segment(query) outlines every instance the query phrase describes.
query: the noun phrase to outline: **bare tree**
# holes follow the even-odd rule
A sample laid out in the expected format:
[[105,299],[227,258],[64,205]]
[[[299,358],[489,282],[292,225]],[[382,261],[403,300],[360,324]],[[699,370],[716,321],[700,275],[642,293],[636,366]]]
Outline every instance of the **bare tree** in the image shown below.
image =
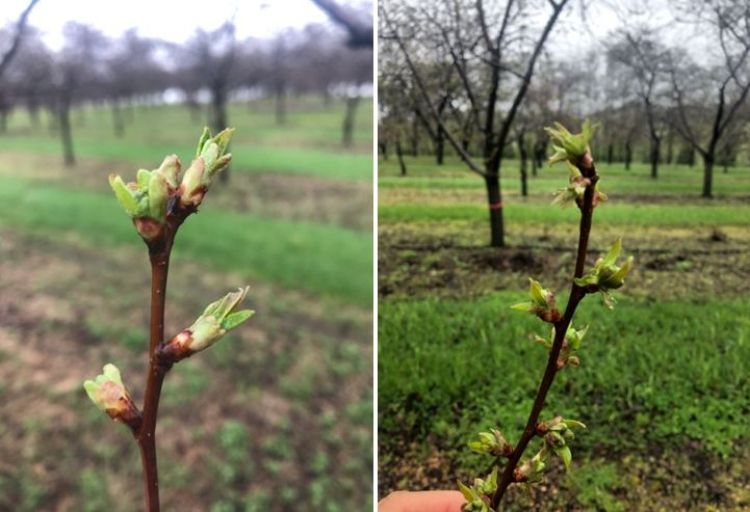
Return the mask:
[[[545,44],[568,0],[548,0],[545,21],[537,34],[530,38],[527,23],[529,17],[543,13],[533,11],[535,4],[512,0],[492,2],[481,0],[443,0],[429,5],[407,6],[397,9],[387,6],[392,2],[381,2],[380,17],[383,23],[383,39],[393,41],[401,53],[416,82],[431,116],[442,127],[448,141],[469,169],[484,179],[489,209],[491,247],[501,247],[505,245],[500,178],[503,151],[512,140],[511,128],[531,82],[537,62]],[[461,94],[457,101],[466,106],[465,111],[475,126],[481,144],[482,160],[478,161],[463,148],[455,129],[443,121],[436,108],[433,95],[427,87],[420,71],[419,62],[434,49],[418,42],[439,41],[447,50],[452,64],[461,82]],[[504,116],[498,115],[504,109]]]
[[[202,78],[198,82],[210,92],[210,125],[214,133],[218,133],[228,126],[227,105],[230,92],[238,81],[235,71],[235,56],[237,49],[235,34],[235,25],[231,22],[225,22],[216,30],[209,32],[199,28],[186,45],[187,59],[190,72],[194,76]],[[229,168],[219,176],[222,183],[229,180]]]
[[29,16],[32,10],[39,0],[31,0],[19,17],[15,25],[15,32],[12,37],[10,46],[8,47],[0,57],[0,77],[2,77],[5,71],[17,53],[20,47],[21,41],[23,37]]
[[642,103],[647,123],[650,144],[649,159],[651,167],[651,177],[656,179],[658,175],[658,168],[661,156],[661,145],[664,128],[663,113],[657,102],[666,80],[666,72],[668,60],[668,49],[658,42],[653,31],[643,26],[632,29],[621,29],[617,35],[620,39],[608,50],[608,56],[611,62],[623,66],[627,71],[626,79],[635,84],[635,93]]
[[720,65],[706,68],[692,62],[685,53],[672,56],[669,69],[673,96],[676,111],[674,127],[679,133],[703,159],[704,173],[702,196],[708,198],[712,197],[713,170],[717,159],[717,151],[724,136],[729,132],[750,92],[750,4],[740,0],[710,0],[691,2],[689,15],[695,17],[698,22],[710,28],[717,41],[723,61]]
[[103,77],[106,73],[104,56],[110,43],[102,33],[86,25],[69,21],[64,27],[65,42],[63,48],[54,58],[52,71],[51,90],[54,99],[52,105],[56,116],[63,149],[64,162],[66,166],[73,166],[75,162],[70,114],[71,108],[77,99],[85,97],[93,98],[103,87]]

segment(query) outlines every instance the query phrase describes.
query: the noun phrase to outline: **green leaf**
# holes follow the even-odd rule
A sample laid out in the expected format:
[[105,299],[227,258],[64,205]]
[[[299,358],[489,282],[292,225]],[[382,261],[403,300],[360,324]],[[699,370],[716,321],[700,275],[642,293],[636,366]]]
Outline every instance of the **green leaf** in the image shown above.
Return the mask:
[[467,501],[470,502],[477,498],[476,494],[472,489],[468,487],[459,480],[457,483],[459,489],[462,494]]
[[200,155],[206,142],[211,138],[211,134],[208,127],[204,127],[203,131],[199,139],[197,148],[196,153],[196,157]]
[[254,310],[243,310],[232,313],[225,317],[221,324],[222,328],[228,331],[235,328],[254,315]]
[[620,253],[621,249],[622,239],[618,238],[612,245],[607,254],[603,259],[600,266],[610,266],[615,264],[616,260]]
[[567,445],[565,445],[554,447],[555,453],[561,458],[565,466],[566,470],[569,470],[572,460],[572,454],[570,449]]
[[151,176],[151,171],[144,169],[138,169],[137,174],[136,180],[139,190],[147,190]]
[[523,303],[518,303],[511,306],[511,309],[527,312],[535,311],[535,307],[532,303],[528,302],[521,302]]
[[110,175],[109,178],[109,183],[115,194],[116,198],[128,215],[133,216],[137,214],[138,210],[138,204],[132,192],[124,182],[120,176]]

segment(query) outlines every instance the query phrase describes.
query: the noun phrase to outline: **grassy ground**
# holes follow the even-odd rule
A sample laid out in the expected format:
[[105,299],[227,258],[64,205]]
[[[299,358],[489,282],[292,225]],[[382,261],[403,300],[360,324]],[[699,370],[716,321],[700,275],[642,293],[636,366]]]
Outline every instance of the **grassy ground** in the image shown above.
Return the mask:
[[[590,426],[573,441],[574,467],[567,475],[554,463],[542,486],[513,492],[511,510],[592,510],[615,511],[692,510],[747,510],[750,506],[750,480],[745,469],[750,462],[746,424],[750,416],[747,364],[750,353],[750,296],[747,292],[747,276],[750,271],[750,171],[743,167],[716,174],[716,198],[699,200],[701,173],[686,167],[665,167],[659,180],[652,181],[645,166],[636,165],[631,172],[617,166],[601,168],[602,186],[612,201],[596,210],[589,264],[618,236],[623,236],[625,251],[636,256],[636,266],[611,313],[593,296],[583,303],[576,323],[592,326],[584,343],[581,367],[561,372],[548,400],[545,417],[561,414],[580,419]],[[428,158],[408,159],[409,177],[397,177],[394,162],[381,164],[379,255],[379,425],[380,495],[397,488],[453,488],[456,478],[470,479],[489,463],[465,447],[474,432],[496,426],[516,440],[527,416],[545,361],[546,351],[528,337],[547,332],[539,322],[508,308],[523,299],[530,275],[566,295],[577,230],[577,210],[560,210],[550,205],[551,192],[565,184],[565,170],[544,168],[529,183],[530,197],[519,197],[516,162],[509,162],[504,180],[508,247],[501,250],[487,248],[488,232],[483,184],[454,161],[439,169]]]
[[[212,188],[199,215],[190,219],[179,234],[170,277],[166,332],[176,332],[190,323],[208,302],[240,284],[251,284],[250,303],[257,316],[209,351],[176,366],[166,380],[158,429],[162,495],[164,510],[206,511],[299,510],[363,510],[371,507],[372,423],[372,284],[370,115],[363,104],[352,150],[343,150],[337,143],[343,107],[335,104],[328,110],[307,99],[290,109],[287,127],[275,128],[269,106],[233,105],[229,119],[239,128],[230,185]],[[131,178],[138,167],[156,167],[164,153],[177,151],[185,161],[202,125],[177,107],[136,109],[122,140],[113,136],[108,112],[91,109],[73,114],[78,163],[72,170],[62,167],[57,140],[43,129],[33,131],[23,115],[12,117],[10,132],[0,138],[0,370],[0,432],[0,510],[129,511],[139,508],[142,498],[137,451],[123,427],[112,424],[87,401],[80,382],[96,374],[105,362],[117,363],[137,400],[141,401],[147,321],[148,265],[144,248],[107,188],[106,175],[114,171]]]

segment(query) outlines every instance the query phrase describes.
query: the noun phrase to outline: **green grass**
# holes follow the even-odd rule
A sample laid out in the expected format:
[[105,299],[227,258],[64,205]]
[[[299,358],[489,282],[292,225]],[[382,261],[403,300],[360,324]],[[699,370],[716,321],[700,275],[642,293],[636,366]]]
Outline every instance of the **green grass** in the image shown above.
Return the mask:
[[[229,106],[230,124],[238,129],[232,147],[234,169],[247,172],[281,172],[315,176],[324,178],[372,180],[372,156],[369,148],[372,138],[371,102],[363,101],[358,113],[354,136],[356,147],[353,151],[342,149],[340,142],[343,111],[340,101],[329,108],[318,106],[309,99],[304,99],[289,114],[287,123],[282,126],[275,124],[270,106],[263,101],[251,109],[238,103]],[[77,156],[131,161],[141,165],[145,162],[152,162],[156,167],[165,154],[178,153],[184,161],[189,161],[194,151],[194,144],[185,142],[196,140],[205,121],[203,117],[193,121],[187,109],[181,106],[161,106],[157,107],[138,107],[122,138],[116,138],[113,133],[110,110],[100,108],[85,108],[72,112],[74,147]],[[17,151],[50,154],[61,154],[61,144],[57,135],[48,133],[43,127],[33,130],[24,112],[18,112],[11,117],[9,133],[0,138],[0,151]]]
[[[212,210],[208,206],[181,228],[174,256],[190,258],[207,263],[220,270],[238,272],[246,277],[357,303],[369,307],[372,299],[372,240],[369,234],[330,225],[291,221]],[[19,179],[0,178],[0,224],[51,233],[73,231],[92,242],[104,245],[141,244],[128,218],[121,210],[114,197],[56,186],[46,186]]]
[[[636,193],[640,195],[687,195],[698,196],[702,189],[703,172],[700,164],[693,167],[682,165],[663,165],[657,180],[651,179],[649,165],[637,163],[628,172],[620,162],[609,165],[599,163],[602,190],[615,191],[620,195]],[[448,158],[444,166],[438,166],[429,157],[407,158],[409,169],[407,176],[400,177],[393,158],[386,162],[379,160],[379,187],[386,189],[471,189],[484,190],[484,184],[481,178],[473,174],[460,162]],[[725,175],[719,167],[714,170],[714,195],[747,195],[750,191],[750,168],[744,165],[731,168]],[[536,177],[529,175],[529,190],[532,195],[549,194],[561,188],[567,173],[562,165],[552,167],[544,166]],[[516,160],[506,160],[503,164],[501,184],[506,192],[517,194],[520,188],[519,165]]]
[[[750,206],[740,205],[699,204],[695,202],[687,205],[667,204],[631,204],[613,202],[597,209],[595,214],[596,222],[612,226],[652,226],[675,227],[730,225],[742,226],[750,224]],[[407,204],[381,205],[378,213],[380,221],[389,223],[464,221],[487,222],[487,207],[482,204]],[[542,224],[578,223],[579,214],[575,208],[557,208],[544,203],[507,203],[504,209],[506,222],[511,226],[518,223]]]
[[[747,435],[746,423],[750,400],[746,390],[750,384],[746,363],[750,358],[750,323],[747,316],[749,300],[701,302],[641,302],[623,297],[613,312],[604,309],[596,298],[588,298],[581,307],[575,325],[591,325],[581,352],[581,368],[564,370],[551,390],[543,417],[561,414],[584,421],[590,427],[573,442],[574,454],[591,453],[592,448],[606,446],[615,451],[643,450],[654,443],[664,446],[696,438],[709,450],[727,456],[732,450],[732,444]],[[381,303],[379,310],[379,373],[380,439],[389,453],[411,439],[450,447],[477,468],[481,463],[464,448],[465,441],[476,431],[497,425],[512,439],[517,438],[530,407],[546,357],[545,349],[528,339],[530,333],[546,334],[547,330],[533,317],[509,310],[509,305],[522,299],[524,292],[504,292],[473,300],[429,300]]]

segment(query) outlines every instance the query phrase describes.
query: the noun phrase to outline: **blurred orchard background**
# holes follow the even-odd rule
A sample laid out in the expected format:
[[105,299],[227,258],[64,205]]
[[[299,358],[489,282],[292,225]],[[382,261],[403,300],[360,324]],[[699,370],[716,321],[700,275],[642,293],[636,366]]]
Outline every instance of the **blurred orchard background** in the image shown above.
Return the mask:
[[544,370],[547,352],[529,336],[549,334],[535,319],[510,310],[510,305],[525,300],[529,277],[535,277],[566,301],[577,238],[579,211],[550,205],[555,191],[568,185],[566,166],[549,167],[546,162],[553,151],[543,128],[559,121],[577,133],[584,118],[600,125],[591,147],[608,201],[595,209],[589,265],[619,236],[636,261],[613,313],[603,308],[597,297],[589,297],[578,310],[577,325],[591,325],[581,351],[581,368],[565,369],[554,382],[542,420],[558,414],[581,420],[589,426],[572,444],[573,467],[567,475],[555,460],[546,479],[528,493],[518,490],[508,510],[658,511],[750,510],[748,431],[750,338],[750,7],[746,0],[613,1],[385,0],[379,3],[379,410],[379,495],[395,489],[454,488],[456,479],[468,481],[491,464],[465,446],[475,433],[497,427],[514,443],[522,430]]
[[181,229],[173,259],[167,305],[167,332],[178,332],[200,314],[205,302],[244,282],[250,285],[250,306],[258,312],[251,322],[205,354],[176,367],[166,382],[158,428],[161,487],[165,511],[366,510],[372,503],[372,3],[293,0],[271,2],[218,0],[196,6],[177,1],[65,2],[15,0],[2,3],[0,40],[0,417],[0,511],[133,511],[142,501],[139,455],[125,428],[115,426],[87,400],[80,384],[109,360],[118,365],[138,402],[143,392],[149,276],[146,250],[108,188],[109,172],[133,178],[138,168],[156,168],[166,154],[177,153],[186,167],[203,126],[236,128],[231,169],[212,190],[200,213]]

